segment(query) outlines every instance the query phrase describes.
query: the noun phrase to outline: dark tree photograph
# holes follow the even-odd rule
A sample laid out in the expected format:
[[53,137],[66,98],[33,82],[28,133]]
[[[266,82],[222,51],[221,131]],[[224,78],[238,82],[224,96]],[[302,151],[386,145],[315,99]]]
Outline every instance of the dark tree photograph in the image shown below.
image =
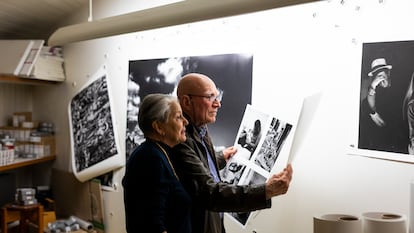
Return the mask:
[[184,74],[195,72],[204,74],[208,76],[215,82],[217,86],[223,93],[223,98],[216,122],[208,126],[216,147],[226,147],[233,144],[246,104],[251,103],[252,78],[253,56],[249,54],[220,54],[216,55],[177,57],[140,60],[129,60],[128,92],[127,105],[126,150],[126,155],[127,159],[133,149],[143,141],[143,136],[141,131],[138,126],[137,117],[140,102],[147,94],[154,93],[160,93],[176,95],[175,90],[179,80]]

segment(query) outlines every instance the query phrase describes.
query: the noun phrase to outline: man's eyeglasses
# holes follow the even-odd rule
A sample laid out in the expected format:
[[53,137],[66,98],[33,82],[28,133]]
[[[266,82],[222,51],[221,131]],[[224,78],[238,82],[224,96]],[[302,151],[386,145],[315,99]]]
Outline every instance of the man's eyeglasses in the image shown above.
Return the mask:
[[211,102],[217,101],[220,102],[222,101],[223,94],[223,91],[219,91],[219,94],[216,96],[215,94],[205,95],[188,94],[188,96],[193,97],[191,96],[198,97],[206,98]]

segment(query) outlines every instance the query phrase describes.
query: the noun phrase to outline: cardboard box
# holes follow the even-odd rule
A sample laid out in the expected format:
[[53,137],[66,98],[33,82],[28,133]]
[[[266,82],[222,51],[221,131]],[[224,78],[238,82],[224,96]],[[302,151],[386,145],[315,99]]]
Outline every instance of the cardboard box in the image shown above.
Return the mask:
[[12,125],[15,127],[19,127],[21,126],[23,122],[30,121],[32,121],[32,113],[30,112],[14,112],[12,118]]
[[55,211],[44,211],[43,214],[44,226],[48,226],[48,224],[56,221],[56,216]]
[[0,126],[0,131],[1,133],[9,135],[10,137],[15,139],[17,141],[29,141],[29,140],[31,133],[35,132],[36,130],[33,128],[11,127],[13,126],[2,126],[1,128]]

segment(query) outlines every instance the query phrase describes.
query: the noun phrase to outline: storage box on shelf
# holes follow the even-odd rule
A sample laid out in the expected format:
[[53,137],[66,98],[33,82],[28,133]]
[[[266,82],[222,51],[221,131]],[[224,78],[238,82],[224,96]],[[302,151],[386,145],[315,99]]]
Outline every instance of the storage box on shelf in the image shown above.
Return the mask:
[[16,140],[13,147],[2,146],[2,149],[0,153],[0,166],[9,164],[22,159],[35,159],[47,156],[52,156],[56,154],[55,139],[54,135],[30,136],[30,132],[34,132],[34,130],[30,130],[18,128],[6,127],[0,127],[0,134],[5,133],[10,133],[7,135],[17,135]]
[[1,141],[0,146],[0,167],[0,172],[6,166],[10,165],[11,169],[14,165],[19,166],[27,163],[39,161],[46,161],[54,159],[56,151],[55,142],[55,138],[53,134],[53,125],[50,123],[42,123],[38,124],[27,120],[31,120],[31,112],[25,112],[23,113],[14,113],[12,119],[13,126],[6,126],[0,127],[0,137]]
[[15,139],[16,142],[20,142],[29,141],[31,133],[35,132],[37,130],[34,128],[17,127],[9,126],[3,126],[1,127],[0,128],[0,134],[7,135],[11,138]]
[[55,138],[52,134],[48,136],[31,136],[30,139],[30,146],[29,153],[34,155],[35,159],[36,158],[47,156],[55,155],[56,152],[55,147]]
[[[25,154],[21,154],[21,151],[14,149],[4,149],[0,150],[0,172],[30,165],[54,160],[56,158],[55,145],[55,140],[53,135],[48,137],[42,137],[39,142],[27,142],[25,149],[29,147],[29,153],[25,152]],[[22,142],[16,143],[18,144]]]
[[0,166],[2,166],[10,164],[14,162],[15,158],[14,150],[12,149],[4,149],[0,150]]

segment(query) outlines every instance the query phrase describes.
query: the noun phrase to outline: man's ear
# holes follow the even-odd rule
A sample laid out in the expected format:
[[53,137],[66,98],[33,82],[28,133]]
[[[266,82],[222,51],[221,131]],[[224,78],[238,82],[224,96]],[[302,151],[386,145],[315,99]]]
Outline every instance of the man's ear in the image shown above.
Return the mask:
[[191,106],[191,101],[192,101],[190,96],[186,95],[183,95],[181,98],[180,104],[182,109],[185,111],[185,110],[189,110],[189,109]]

